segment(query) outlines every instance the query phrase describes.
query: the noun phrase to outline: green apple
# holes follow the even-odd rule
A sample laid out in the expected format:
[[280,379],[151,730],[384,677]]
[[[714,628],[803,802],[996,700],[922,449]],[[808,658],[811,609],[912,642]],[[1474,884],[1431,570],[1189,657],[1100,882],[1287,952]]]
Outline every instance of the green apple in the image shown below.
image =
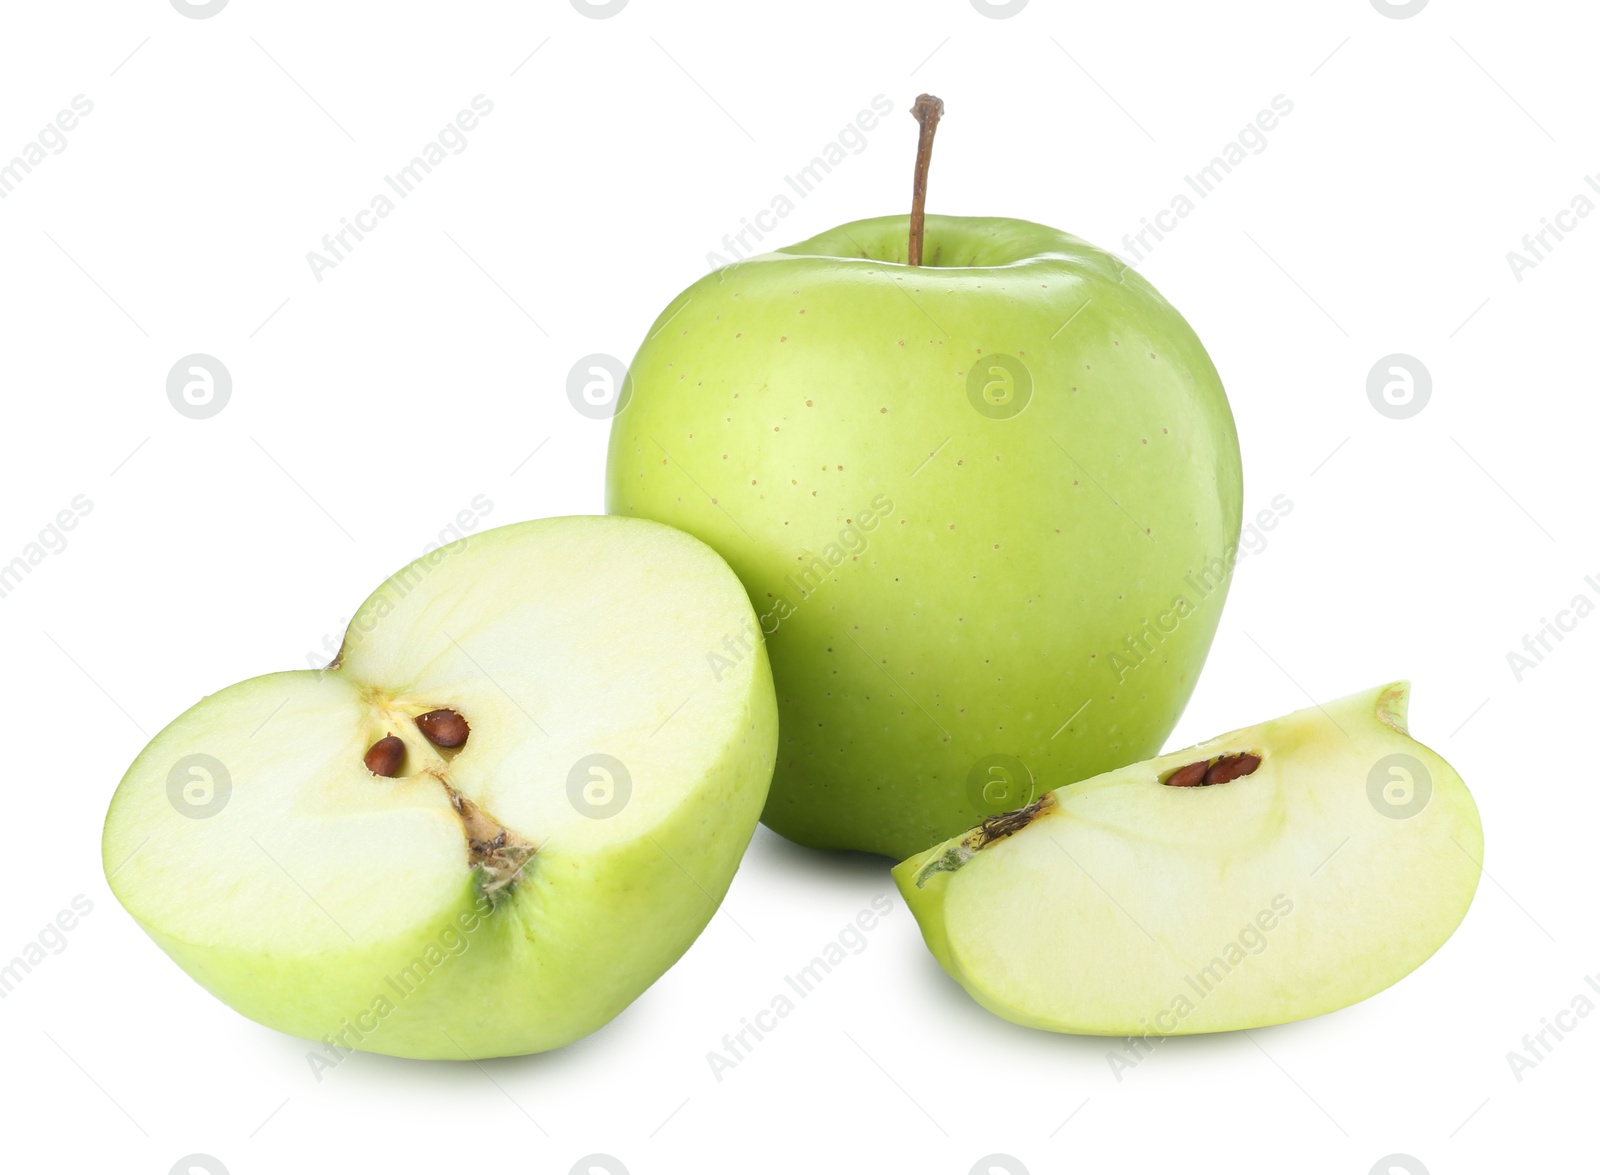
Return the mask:
[[1218,623],[1241,524],[1241,470],[1235,428],[1218,374],[1185,319],[1141,277],[1103,251],[1058,230],[1017,220],[928,216],[923,266],[909,266],[907,216],[857,222],[707,275],[670,302],[631,363],[632,397],[613,422],[607,479],[609,511],[663,521],[701,537],[725,557],[748,588],[770,647],[782,719],[778,762],[764,822],[800,843],[904,857],[1055,786],[1157,753],[1189,698]]
[[[134,761],[113,797],[103,836],[103,862],[116,897],[158,945],[210,992],[257,1022],[331,1045],[410,1057],[474,1058],[549,1050],[596,1030],[638,996],[688,948],[718,907],[759,818],[776,749],[777,715],[769,668],[745,591],[720,557],[694,538],[650,522],[603,517],[550,519],[485,531],[423,557],[387,580],[358,611],[332,668],[258,676],[207,697],[163,729]],[[705,658],[713,647],[729,662],[713,675]]]
[[1282,1023],[1334,1011],[1381,991],[1414,970],[1442,945],[1465,916],[1479,880],[1483,833],[1472,797],[1450,765],[1406,733],[1407,684],[1396,683],[1252,727],[1055,791],[897,865],[893,874],[939,963],[985,1008],[1018,1024],[1060,1032],[1145,1037],[1240,1029]]

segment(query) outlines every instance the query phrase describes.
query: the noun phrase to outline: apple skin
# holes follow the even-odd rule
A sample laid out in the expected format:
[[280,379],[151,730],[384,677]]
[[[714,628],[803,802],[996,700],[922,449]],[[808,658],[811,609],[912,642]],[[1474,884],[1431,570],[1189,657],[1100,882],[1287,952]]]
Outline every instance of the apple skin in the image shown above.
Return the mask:
[[1191,694],[1220,616],[1240,529],[1242,488],[1236,429],[1217,372],[1187,322],[1141,277],[1106,252],[1046,226],[1008,219],[928,217],[923,267],[906,266],[907,216],[861,221],[706,275],[665,308],[631,364],[631,397],[613,421],[607,476],[608,511],[662,521],[696,535],[724,556],[750,592],[770,648],[780,708],[779,758],[763,821],[804,845],[905,857],[1044,791],[1157,753]]
[[[714,915],[742,858],[757,812],[749,781],[764,775],[759,732],[739,746],[710,776],[700,810],[680,810],[648,837],[576,861],[551,854],[511,899],[491,909],[470,877],[424,921],[382,941],[364,942],[333,959],[190,943],[142,923],[152,940],[211,994],[258,1023],[304,1039],[398,1057],[455,1060],[521,1055],[559,1048],[595,1031],[617,1016],[677,960]],[[269,684],[263,677],[235,688]]]
[[[730,633],[754,632],[756,619],[735,576],[703,543],[651,522],[592,517],[543,519],[476,533],[396,571],[358,609],[334,666],[253,677],[209,695],[160,730],[128,769],[107,811],[101,857],[111,890],[144,931],[191,977],[247,1018],[325,1045],[307,1058],[319,1079],[345,1049],[430,1059],[470,1059],[548,1051],[604,1026],[668,970],[712,919],[758,822],[776,749],[778,715],[762,643],[713,680],[705,656]],[[496,898],[487,891],[443,782],[532,842],[536,850]],[[599,817],[575,811],[569,767],[594,750],[614,751],[632,770],[631,793],[620,811]],[[198,754],[228,769],[226,804],[204,818],[191,818],[172,795],[174,766]],[[444,705],[471,717],[472,735],[460,750],[433,750],[409,717]],[[364,750],[386,733],[408,740],[405,770],[381,779],[363,765]]]
[[[1060,789],[1027,808],[900,863],[892,874],[938,963],[984,1007],[1013,1023],[1054,1032],[1136,1038],[1240,1030],[1291,1022],[1344,1008],[1390,987],[1429,959],[1462,923],[1478,887],[1485,835],[1473,796],[1451,765],[1407,731],[1409,684],[1401,680],[1303,710]],[[1228,783],[1182,787],[1164,785],[1183,766],[1243,752],[1257,756],[1256,769]]]

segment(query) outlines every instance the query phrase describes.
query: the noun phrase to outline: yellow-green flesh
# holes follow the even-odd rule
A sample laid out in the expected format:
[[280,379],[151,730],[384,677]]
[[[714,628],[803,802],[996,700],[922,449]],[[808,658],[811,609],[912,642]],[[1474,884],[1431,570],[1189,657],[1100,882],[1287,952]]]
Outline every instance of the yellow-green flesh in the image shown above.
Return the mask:
[[[1390,986],[1432,955],[1463,919],[1479,879],[1483,835],[1473,799],[1449,764],[1405,733],[1406,685],[1398,683],[1304,711],[1060,789],[1022,830],[974,850],[957,838],[897,865],[894,875],[939,962],[986,1008],[1016,1023],[1060,1032],[1144,1036],[1219,1031],[1286,1022],[1342,1008]],[[1184,764],[1243,751],[1262,756],[1255,773],[1215,786],[1178,788],[1161,781]],[[1410,815],[1411,797],[1426,793],[1426,804]]]
[[[413,564],[384,583],[353,620],[338,668],[255,677],[204,699],[158,734],[125,775],[107,816],[102,854],[114,893],[152,938],[198,981],[245,1015],[292,1034],[400,1056],[460,1058],[533,1052],[562,1045],[602,1025],[651,984],[699,935],[729,883],[764,802],[776,743],[776,704],[761,642],[715,676],[705,655],[755,623],[741,586],[723,562],[699,541],[656,524],[610,518],[551,519],[484,532]],[[500,886],[472,855],[451,788],[534,848],[534,854]],[[622,762],[629,776],[629,799],[611,816],[573,802],[568,778],[578,760],[598,752]],[[191,754],[211,756],[227,772],[228,800],[212,815],[169,794],[169,776]],[[448,707],[468,718],[472,733],[460,751],[440,751],[420,734],[415,716]],[[390,733],[407,742],[405,766],[396,778],[377,778],[362,763],[367,747]]]

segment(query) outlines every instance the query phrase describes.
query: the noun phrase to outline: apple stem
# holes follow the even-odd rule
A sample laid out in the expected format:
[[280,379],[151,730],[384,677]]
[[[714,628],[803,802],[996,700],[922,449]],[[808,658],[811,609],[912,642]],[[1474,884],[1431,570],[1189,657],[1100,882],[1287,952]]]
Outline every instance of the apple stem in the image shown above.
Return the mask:
[[927,180],[935,131],[945,108],[942,100],[924,92],[915,101],[910,111],[920,124],[920,130],[915,165],[908,245],[908,264],[915,267],[922,265]]

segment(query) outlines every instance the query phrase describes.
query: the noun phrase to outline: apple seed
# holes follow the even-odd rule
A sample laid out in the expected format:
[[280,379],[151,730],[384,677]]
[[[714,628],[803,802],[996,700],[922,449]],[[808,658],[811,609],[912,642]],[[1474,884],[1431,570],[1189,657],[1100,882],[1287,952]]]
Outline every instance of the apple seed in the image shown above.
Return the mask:
[[405,744],[397,737],[391,734],[375,742],[366,752],[363,761],[368,770],[378,777],[392,778],[398,774],[403,764],[405,756]]
[[1210,765],[1208,761],[1201,760],[1180,768],[1163,781],[1167,786],[1182,787],[1202,786],[1206,781],[1206,776]]
[[469,723],[457,712],[447,708],[440,708],[418,716],[415,720],[418,727],[427,739],[436,746],[448,749],[458,748],[466,742],[470,731]]
[[1214,760],[1200,760],[1179,768],[1161,782],[1167,786],[1182,787],[1209,786],[1228,782],[1254,772],[1261,764],[1261,756],[1246,752],[1221,756]]
[[1208,786],[1228,782],[1234,779],[1251,774],[1258,768],[1261,762],[1261,757],[1250,752],[1222,757],[1206,771],[1204,783]]

